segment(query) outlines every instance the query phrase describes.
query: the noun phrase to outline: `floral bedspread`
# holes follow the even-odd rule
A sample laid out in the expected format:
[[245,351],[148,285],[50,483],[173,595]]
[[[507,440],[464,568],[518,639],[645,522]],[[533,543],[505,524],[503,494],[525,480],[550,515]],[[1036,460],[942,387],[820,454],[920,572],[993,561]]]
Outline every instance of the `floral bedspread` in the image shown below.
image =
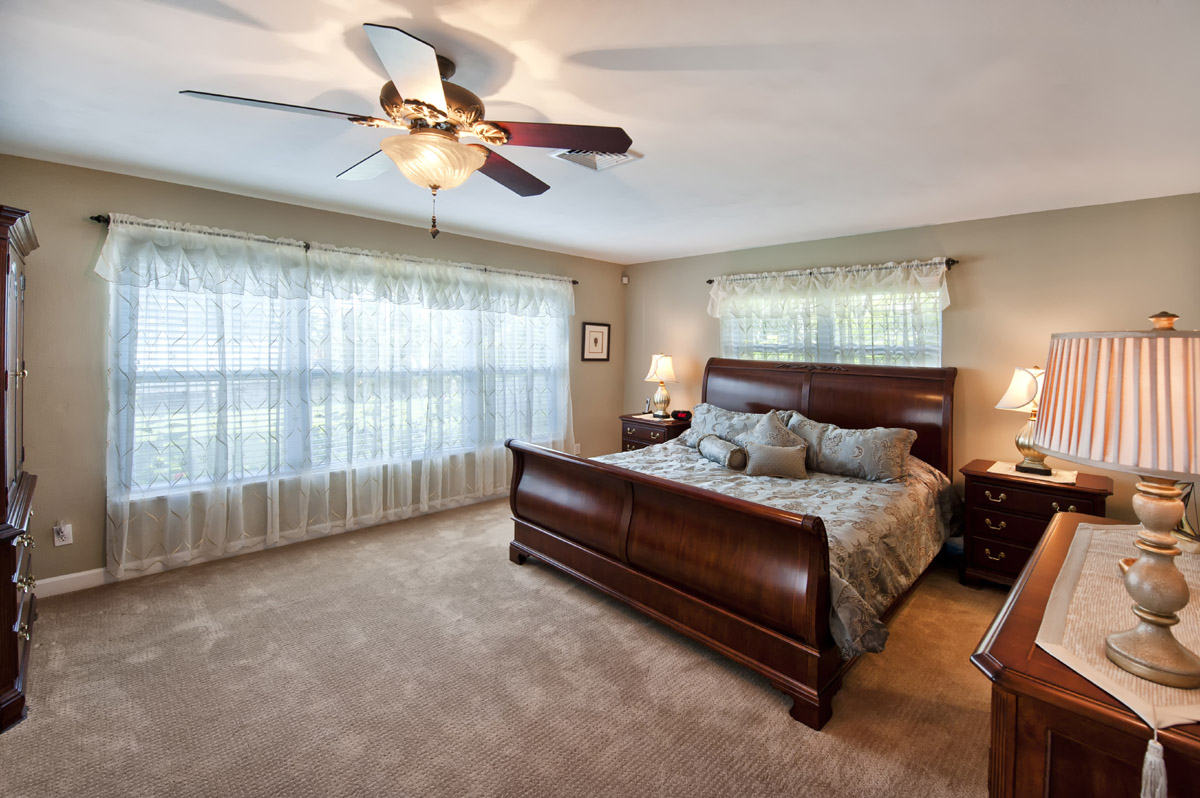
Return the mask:
[[959,501],[947,477],[919,459],[910,456],[903,481],[883,483],[813,472],[804,480],[749,476],[713,463],[677,440],[639,450],[595,457],[598,461],[800,514],[815,514],[822,518],[829,538],[831,601],[831,630],[844,658],[883,648],[889,632],[879,617],[923,572],[943,545]]

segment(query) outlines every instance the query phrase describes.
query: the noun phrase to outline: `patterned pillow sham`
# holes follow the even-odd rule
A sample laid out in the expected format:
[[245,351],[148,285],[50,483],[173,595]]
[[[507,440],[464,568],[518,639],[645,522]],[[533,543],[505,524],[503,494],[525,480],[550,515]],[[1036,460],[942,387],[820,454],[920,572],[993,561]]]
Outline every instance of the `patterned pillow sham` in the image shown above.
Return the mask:
[[729,411],[707,403],[702,403],[694,406],[691,427],[679,438],[688,446],[696,448],[703,437],[710,434],[716,435],[720,438],[731,442],[740,434],[750,431],[761,419],[764,414]]
[[699,453],[709,460],[717,464],[733,470],[741,470],[747,466],[747,453],[745,449],[722,439],[714,434],[709,434],[702,437],[697,447]]
[[750,476],[774,476],[805,480],[808,476],[806,468],[806,443],[802,441],[798,445],[786,446],[778,446],[749,442],[744,445],[747,457],[745,473]]
[[814,421],[796,412],[787,427],[808,443],[806,466],[811,470],[887,483],[901,481],[904,477],[908,456],[917,435],[915,431],[899,428],[844,429],[834,425]]
[[781,420],[777,411],[772,411],[763,415],[760,421],[749,431],[736,436],[733,442],[741,446],[746,446],[749,442],[776,447],[794,447],[806,444],[805,439],[788,429],[785,422]]

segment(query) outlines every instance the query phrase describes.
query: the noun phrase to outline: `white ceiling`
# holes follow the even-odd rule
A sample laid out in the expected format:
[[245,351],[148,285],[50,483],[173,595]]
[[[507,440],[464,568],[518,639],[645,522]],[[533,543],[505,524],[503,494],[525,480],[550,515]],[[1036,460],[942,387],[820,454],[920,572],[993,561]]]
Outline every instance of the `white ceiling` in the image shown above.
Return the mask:
[[1196,0],[739,0],[443,0],[1,0],[0,64],[7,79],[0,97],[0,152],[155,178],[420,226],[428,225],[429,195],[393,171],[369,182],[338,181],[333,176],[375,150],[386,133],[331,120],[196,100],[176,92],[191,89],[372,114],[385,75],[360,25],[365,21],[397,26],[430,42],[459,65],[454,80],[486,99],[489,119],[623,126],[644,159],[599,173],[549,158],[545,150],[507,146],[501,152],[553,186],[541,197],[519,198],[480,174],[438,198],[439,227],[449,232],[627,263],[952,221],[1200,191],[1200,3]]

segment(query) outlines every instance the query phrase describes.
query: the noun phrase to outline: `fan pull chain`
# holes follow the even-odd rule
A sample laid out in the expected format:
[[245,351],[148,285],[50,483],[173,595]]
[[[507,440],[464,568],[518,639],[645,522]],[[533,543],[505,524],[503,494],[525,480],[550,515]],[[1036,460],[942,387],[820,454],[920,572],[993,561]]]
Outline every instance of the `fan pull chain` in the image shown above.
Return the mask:
[[436,216],[436,201],[438,186],[431,186],[432,196],[432,207],[431,226],[429,229],[432,239],[436,239],[440,231],[437,227]]

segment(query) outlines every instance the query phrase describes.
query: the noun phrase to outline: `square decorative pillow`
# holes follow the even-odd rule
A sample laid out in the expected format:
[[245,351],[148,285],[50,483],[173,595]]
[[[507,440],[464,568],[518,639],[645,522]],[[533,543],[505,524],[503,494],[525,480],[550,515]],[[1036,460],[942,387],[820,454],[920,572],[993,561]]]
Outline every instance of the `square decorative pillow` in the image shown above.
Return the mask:
[[730,469],[739,470],[745,468],[747,461],[747,454],[744,448],[724,440],[713,434],[708,434],[701,439],[697,447],[699,453],[709,460]]
[[808,446],[803,441],[797,446],[775,446],[749,442],[745,444],[747,459],[745,474],[752,476],[773,476],[800,479],[807,478],[806,462],[805,452]]
[[815,422],[796,412],[788,428],[807,441],[809,447],[807,465],[811,470],[881,482],[896,482],[903,479],[909,453],[917,435],[915,431],[899,428],[844,429],[834,425]]
[[679,438],[688,446],[696,448],[705,435],[713,434],[722,439],[732,442],[737,436],[754,428],[764,414],[729,411],[707,403],[702,403],[694,406],[691,427]]
[[750,442],[777,447],[799,446],[805,443],[804,438],[789,430],[776,411],[772,411],[763,415],[760,421],[749,431],[735,437],[734,442],[743,446]]

